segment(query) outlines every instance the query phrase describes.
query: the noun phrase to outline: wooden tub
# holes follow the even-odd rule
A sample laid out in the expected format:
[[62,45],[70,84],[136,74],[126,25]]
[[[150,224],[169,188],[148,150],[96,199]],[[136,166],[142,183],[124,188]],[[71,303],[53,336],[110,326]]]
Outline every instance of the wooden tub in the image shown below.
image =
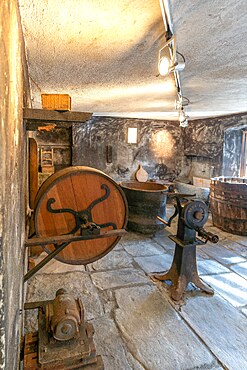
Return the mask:
[[210,207],[212,214],[213,225],[223,230],[233,234],[242,235],[247,235],[247,178],[219,177],[211,179],[210,187]]

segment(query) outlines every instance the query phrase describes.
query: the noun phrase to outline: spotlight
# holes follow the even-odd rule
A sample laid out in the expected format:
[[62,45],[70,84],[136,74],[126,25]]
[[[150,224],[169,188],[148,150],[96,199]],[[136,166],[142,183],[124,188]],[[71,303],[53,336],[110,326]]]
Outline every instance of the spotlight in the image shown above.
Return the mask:
[[[171,72],[177,71],[178,72],[183,71],[185,67],[185,60],[184,56],[176,51],[176,35],[173,36],[173,37],[168,40],[165,44],[159,51],[159,56],[158,65],[159,75],[164,76],[168,75]],[[170,49],[171,57],[169,58],[166,56],[162,56],[162,54],[168,46]],[[182,62],[178,62],[176,58],[176,53],[177,53],[182,56],[183,60]]]
[[170,60],[166,57],[161,57],[159,61],[158,67],[159,71],[159,75],[164,76],[168,74],[169,74],[170,66]]

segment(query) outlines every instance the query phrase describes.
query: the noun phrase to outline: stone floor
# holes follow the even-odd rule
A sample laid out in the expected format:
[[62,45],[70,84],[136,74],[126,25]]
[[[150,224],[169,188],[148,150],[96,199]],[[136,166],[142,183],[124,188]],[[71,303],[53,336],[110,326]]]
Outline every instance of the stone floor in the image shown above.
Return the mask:
[[[212,297],[189,285],[183,304],[177,305],[170,299],[168,289],[164,283],[151,281],[149,273],[167,270],[171,266],[174,244],[167,236],[176,233],[176,224],[154,236],[146,236],[129,232],[108,255],[100,260],[85,267],[66,265],[56,261],[52,261],[28,282],[27,301],[53,299],[57,290],[64,286],[76,297],[81,297],[84,303],[87,320],[93,323],[95,330],[94,340],[98,354],[102,355],[105,370],[162,370],[221,369],[243,370],[247,368],[247,238],[226,233],[214,227],[209,219],[205,228],[218,234],[220,238],[220,243],[197,247],[198,270],[202,279],[215,289],[215,293]],[[26,331],[36,330],[36,317],[34,312],[27,311],[26,320]]]

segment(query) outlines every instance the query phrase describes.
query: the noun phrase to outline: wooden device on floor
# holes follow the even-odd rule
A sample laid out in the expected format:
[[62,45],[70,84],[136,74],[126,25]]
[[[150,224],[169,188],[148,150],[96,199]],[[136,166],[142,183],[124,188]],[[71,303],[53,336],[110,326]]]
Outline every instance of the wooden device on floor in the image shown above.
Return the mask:
[[52,301],[36,302],[27,304],[27,309],[39,308],[38,321],[38,332],[27,334],[24,341],[24,362],[23,366],[24,370],[36,370],[40,369],[47,370],[70,370],[74,369],[93,370],[103,370],[104,368],[101,356],[96,356],[96,352],[93,340],[94,330],[92,324],[84,323],[84,309],[80,299],[74,299],[65,289],[59,289],[56,294],[56,298]]
[[[196,252],[196,245],[206,244],[208,240],[213,243],[217,243],[219,239],[217,235],[207,232],[203,227],[208,218],[208,206],[201,200],[188,201],[182,206],[180,199],[185,196],[177,194],[172,197],[176,200],[174,213],[167,222],[159,217],[157,218],[168,226],[170,226],[173,219],[178,215],[177,235],[171,235],[168,237],[176,243],[173,261],[169,271],[164,274],[157,274],[153,275],[153,278],[161,281],[171,281],[172,285],[170,289],[172,299],[178,301],[182,299],[186,288],[189,282],[190,282],[210,295],[214,293],[213,289],[204,283],[200,278],[197,271]],[[196,238],[196,234],[197,232],[201,239]]]

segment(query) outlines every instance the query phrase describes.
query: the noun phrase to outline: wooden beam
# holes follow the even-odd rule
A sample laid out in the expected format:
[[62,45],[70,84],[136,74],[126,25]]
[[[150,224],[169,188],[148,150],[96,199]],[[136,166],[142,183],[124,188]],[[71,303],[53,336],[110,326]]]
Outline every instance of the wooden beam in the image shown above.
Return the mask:
[[34,131],[39,129],[39,127],[44,127],[48,126],[52,128],[66,128],[71,127],[72,123],[81,123],[86,121],[90,119],[93,114],[88,112],[66,111],[59,111],[40,109],[35,109],[23,108],[23,119],[26,124],[26,129],[30,131]]
[[38,148],[37,141],[33,138],[29,138],[29,154],[28,159],[29,179],[29,205],[31,209],[34,209],[35,198],[37,194],[39,186],[38,185]]
[[240,177],[246,177],[247,175],[247,131],[243,131],[242,134],[242,146],[241,150],[240,165]]

